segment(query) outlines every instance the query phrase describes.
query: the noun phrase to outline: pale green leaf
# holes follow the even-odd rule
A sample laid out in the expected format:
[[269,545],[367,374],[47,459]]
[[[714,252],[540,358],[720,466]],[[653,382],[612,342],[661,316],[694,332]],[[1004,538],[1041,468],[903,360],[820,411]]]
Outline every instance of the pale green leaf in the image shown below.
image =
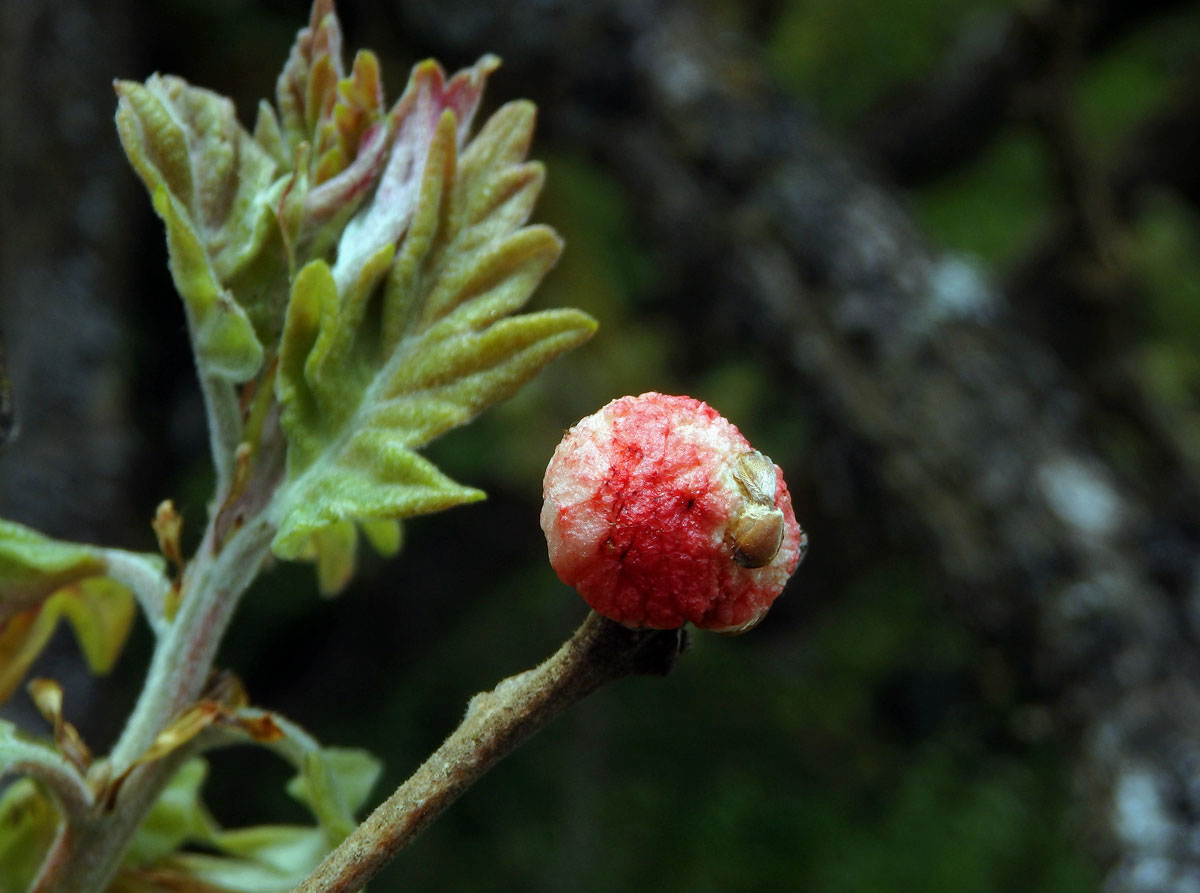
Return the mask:
[[[104,551],[86,545],[56,541],[19,524],[0,520],[0,702],[7,699],[19,684],[28,669],[49,640],[61,618],[66,618],[73,628],[90,668],[98,674],[110,670],[127,636],[135,612],[133,596],[125,586],[104,576],[107,566]],[[155,558],[146,556],[148,566],[153,566]]]
[[[315,827],[274,825],[229,829],[220,828],[202,805],[200,792],[206,769],[202,759],[191,760],[179,771],[139,831],[119,889],[156,890],[155,881],[166,884],[161,889],[194,889],[197,883],[244,893],[281,893],[296,886],[355,826],[355,812],[363,805],[380,773],[380,762],[362,750],[321,747],[308,733],[284,717],[245,706],[232,712],[226,721],[212,727],[208,747],[251,741],[278,753],[298,770],[286,790],[310,808],[318,822]],[[281,734],[258,739],[249,730],[268,721]],[[205,854],[187,851],[191,844],[213,851]]]
[[[139,868],[151,869],[151,878],[174,878],[180,885],[196,881],[240,893],[282,893],[298,884],[324,856],[330,846],[327,833],[316,827],[292,826],[258,826],[239,829],[220,829],[202,804],[201,791],[208,767],[202,759],[192,759],[181,767],[139,828],[125,860],[126,885],[138,890]],[[216,851],[216,855],[184,851],[184,846],[197,844]]]
[[165,186],[159,186],[153,192],[153,206],[166,225],[170,267],[176,288],[185,302],[197,359],[204,371],[235,381],[246,381],[256,373],[262,361],[263,349],[244,309],[236,303],[230,291],[222,287],[209,263],[197,233],[176,199],[170,195]]
[[443,474],[427,459],[393,442],[386,431],[360,431],[343,449],[320,457],[307,471],[286,487],[278,504],[282,517],[273,547],[280,558],[296,557],[316,532],[347,519],[376,519],[427,514],[485,498],[481,491],[457,484]]
[[134,614],[134,599],[125,587],[107,578],[95,577],[60,588],[40,605],[10,617],[0,629],[0,702],[6,700],[17,687],[34,661],[48,642],[61,617],[69,619],[91,671],[102,675],[110,670],[127,637]]
[[307,873],[315,862],[312,858],[323,844],[321,836],[315,829],[308,826],[280,825],[266,825],[220,831],[214,839],[223,851],[232,855],[254,860],[261,865],[281,874],[297,871],[302,865]]
[[283,182],[276,158],[239,125],[232,102],[175,77],[154,75],[143,84],[119,80],[117,124],[123,147],[154,200],[155,209],[166,224],[172,274],[187,309],[198,358],[205,370],[242,382],[255,374],[262,360],[262,338],[271,344],[277,333],[286,294],[286,261],[274,209]]
[[99,577],[85,580],[73,587],[69,587],[55,594],[46,606],[46,611],[58,610],[71,625],[87,663],[93,673],[104,674],[111,670],[130,629],[134,614],[134,601],[128,590],[122,585],[108,578]]
[[207,764],[202,759],[193,759],[184,763],[173,777],[139,827],[125,857],[125,863],[129,865],[146,865],[153,864],[179,849],[186,842],[209,842],[217,830],[201,803],[201,791],[207,772]]
[[332,844],[340,842],[355,826],[355,814],[366,801],[381,772],[381,765],[378,759],[362,749],[327,747],[306,754],[299,774],[289,781],[287,789],[290,794],[310,808],[330,834]]
[[0,519],[0,624],[14,614],[37,605],[62,586],[104,573],[105,562],[100,550],[86,545],[55,540],[20,524]]
[[247,740],[247,729],[267,721],[280,733],[266,738],[248,739],[275,752],[296,768],[297,776],[289,783],[288,791],[311,808],[331,846],[339,842],[355,824],[355,812],[367,796],[381,769],[380,762],[366,751],[340,748],[324,748],[305,730],[283,716],[254,708],[244,707],[231,713],[232,723],[223,723],[209,744],[225,744]]
[[364,534],[375,550],[383,557],[391,557],[398,553],[403,543],[403,526],[399,521],[391,520],[365,521],[360,524]]
[[307,877],[329,850],[325,838],[318,829],[301,826],[271,825],[217,832],[212,843],[222,851],[241,855],[223,856],[186,852],[177,853],[162,864],[164,869],[219,888],[240,893],[288,893]]
[[332,595],[338,593],[346,586],[353,575],[357,548],[357,535],[354,523],[349,521],[341,521],[318,530],[313,535],[312,544],[316,560],[319,592],[323,595]]
[[442,110],[424,148],[410,154],[424,163],[414,184],[398,180],[388,186],[406,226],[398,241],[376,197],[346,228],[334,268],[319,260],[310,262],[296,277],[284,329],[276,387],[289,444],[288,478],[275,503],[278,531],[272,550],[288,559],[310,550],[317,532],[348,521],[377,522],[434,511],[483,497],[479,491],[451,482],[415,450],[511,394],[552,359],[588,338],[595,322],[576,310],[552,310],[513,317],[561,252],[561,240],[546,226],[524,226],[542,183],[542,167],[525,161],[535,116],[528,102],[502,107],[458,157],[459,126],[453,109]]

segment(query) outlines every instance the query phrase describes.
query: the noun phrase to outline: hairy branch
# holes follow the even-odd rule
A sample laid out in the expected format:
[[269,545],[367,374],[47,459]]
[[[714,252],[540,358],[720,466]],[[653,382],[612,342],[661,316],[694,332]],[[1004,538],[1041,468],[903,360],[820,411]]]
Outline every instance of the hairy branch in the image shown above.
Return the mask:
[[81,773],[57,751],[47,746],[18,738],[7,723],[0,722],[0,776],[10,773],[22,774],[34,778],[46,787],[59,803],[65,824],[73,824],[88,812],[93,804],[93,795]]
[[164,611],[171,587],[171,582],[154,562],[148,561],[145,556],[119,549],[110,548],[104,550],[107,575],[128,587],[138,601],[143,613],[156,636],[163,635],[168,627]]
[[111,880],[135,831],[183,760],[183,749],[139,766],[139,760],[170,721],[196,700],[208,679],[223,634],[244,591],[257,574],[266,555],[272,529],[262,518],[254,518],[239,530],[218,553],[213,545],[214,518],[184,581],[181,608],[157,640],[154,656],[140,698],[109,758],[113,777],[123,779],[116,788],[105,792],[109,808],[91,813],[86,822],[56,840],[33,887],[36,892],[80,893],[101,888]]

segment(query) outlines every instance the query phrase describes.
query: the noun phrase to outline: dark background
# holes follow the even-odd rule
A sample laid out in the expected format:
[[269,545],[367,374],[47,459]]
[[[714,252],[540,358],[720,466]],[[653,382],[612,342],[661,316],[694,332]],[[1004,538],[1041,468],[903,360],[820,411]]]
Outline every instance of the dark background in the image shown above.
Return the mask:
[[[1181,2],[784,0],[432,2],[342,2],[347,47],[376,49],[394,98],[411,63],[434,54],[451,69],[495,50],[506,62],[488,85],[489,107],[524,95],[541,107],[535,151],[550,173],[538,216],[563,232],[569,248],[533,303],[579,306],[601,319],[600,334],[513,399],[430,451],[451,476],[489,491],[489,502],[408,523],[405,552],[390,563],[367,557],[360,577],[337,601],[320,601],[309,567],[280,567],[248,596],[221,655],[260,704],[294,718],[326,743],[369,748],[387,764],[375,800],[406,776],[456,723],[470,695],[544,658],[586,613],[548,568],[537,520],[542,469],[564,428],[615,396],[654,389],[708,400],[783,467],[811,545],[809,556],[763,625],[740,639],[696,634],[692,652],[666,680],[630,679],[591,698],[490,774],[380,877],[378,890],[1092,890],[1185,890],[1200,884],[1200,706],[1196,649],[1200,618],[1200,8]],[[205,431],[180,309],[167,275],[161,227],[118,149],[111,79],[168,71],[232,96],[247,124],[308,13],[300,2],[28,2],[2,7],[0,310],[22,432],[0,457],[0,513],[57,535],[149,550],[153,506],[171,495],[198,534],[209,486]],[[144,670],[150,634],[140,628],[112,678],[90,683],[65,632],[37,669],[69,682],[68,709],[98,751],[114,737]],[[265,752],[215,754],[207,802],[230,825],[306,819],[281,790],[289,772]]]

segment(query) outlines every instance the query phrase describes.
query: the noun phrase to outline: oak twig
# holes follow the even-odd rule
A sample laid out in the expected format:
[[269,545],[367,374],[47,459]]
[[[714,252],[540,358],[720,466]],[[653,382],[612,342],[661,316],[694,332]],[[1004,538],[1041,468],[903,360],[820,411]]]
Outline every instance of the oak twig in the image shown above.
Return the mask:
[[296,888],[296,893],[348,893],[359,889],[490,768],[570,706],[606,684],[628,675],[666,675],[688,644],[684,630],[629,630],[593,612],[563,646],[540,666],[502,681],[494,690],[477,694],[470,700],[464,720],[445,742]]

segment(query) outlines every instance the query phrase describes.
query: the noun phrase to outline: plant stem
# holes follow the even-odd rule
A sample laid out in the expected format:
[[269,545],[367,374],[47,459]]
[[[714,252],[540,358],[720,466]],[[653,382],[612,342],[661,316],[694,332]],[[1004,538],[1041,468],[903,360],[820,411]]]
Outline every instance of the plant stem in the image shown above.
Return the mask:
[[32,777],[48,789],[57,801],[65,824],[70,824],[87,814],[93,803],[93,795],[82,775],[56,751],[45,745],[36,744],[11,736],[2,736],[0,740],[0,773],[12,772]]
[[192,703],[200,694],[211,670],[220,641],[242,594],[258,574],[274,530],[260,518],[239,529],[216,555],[212,554],[212,525],[184,579],[183,594],[177,615],[157,643],[149,672],[139,700],[110,756],[112,771],[117,775],[140,757],[168,721]]
[[115,808],[106,811],[100,803],[84,820],[73,825],[63,821],[29,893],[95,893],[106,889],[119,867],[131,840],[164,787],[174,775],[186,755],[181,748],[160,760],[137,767],[123,785]]
[[233,478],[235,451],[242,439],[243,424],[236,386],[227,379],[211,374],[205,374],[201,368],[198,374],[204,402],[210,435],[210,444],[216,475],[215,493],[227,494]]
[[558,651],[538,667],[502,681],[493,691],[478,694],[471,699],[463,722],[427,761],[339,845],[297,889],[295,893],[351,893],[360,889],[390,860],[492,766],[570,706],[607,683],[629,675],[664,675],[672,668],[688,642],[684,630],[630,630],[593,613]]
[[[237,530],[219,549],[215,548],[215,523],[211,520],[201,545],[186,574],[178,613],[160,633],[147,677],[137,704],[108,760],[112,779],[121,777],[142,756],[164,726],[200,696],[210,674],[217,649],[243,592],[255,578],[267,553],[274,527],[258,516]],[[104,796],[83,820],[57,838],[32,889],[34,893],[90,893],[105,889],[117,869],[137,828],[181,763],[183,752],[177,752],[132,769],[115,795],[115,802],[105,802]]]
[[107,576],[127,586],[136,598],[156,638],[165,634],[167,623],[163,611],[172,585],[156,564],[145,556],[119,549],[109,548],[103,550]]

